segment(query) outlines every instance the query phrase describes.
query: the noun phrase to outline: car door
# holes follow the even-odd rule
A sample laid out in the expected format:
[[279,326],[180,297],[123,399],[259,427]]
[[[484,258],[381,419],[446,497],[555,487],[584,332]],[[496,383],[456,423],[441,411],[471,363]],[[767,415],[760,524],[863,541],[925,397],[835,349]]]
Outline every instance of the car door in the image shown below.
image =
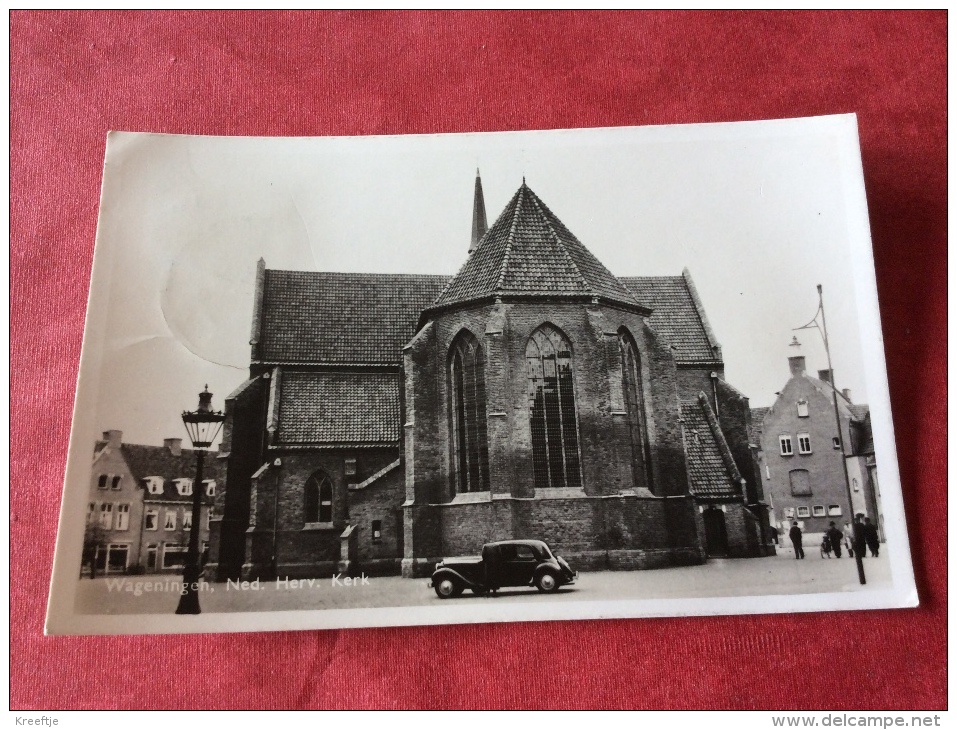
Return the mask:
[[538,563],[537,557],[533,547],[526,545],[510,546],[510,556],[506,562],[507,584],[511,586],[523,586],[531,584],[535,569]]

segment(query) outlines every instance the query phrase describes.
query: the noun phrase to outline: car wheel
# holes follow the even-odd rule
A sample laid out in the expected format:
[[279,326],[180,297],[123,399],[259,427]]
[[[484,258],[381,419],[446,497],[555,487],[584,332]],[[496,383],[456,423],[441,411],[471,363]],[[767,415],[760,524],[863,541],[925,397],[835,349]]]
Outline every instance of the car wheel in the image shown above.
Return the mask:
[[553,593],[557,591],[559,587],[558,581],[555,575],[550,572],[543,572],[536,578],[535,583],[536,586],[539,591],[545,593]]
[[462,589],[452,578],[441,578],[434,586],[435,593],[440,599],[444,599],[457,596],[462,593]]

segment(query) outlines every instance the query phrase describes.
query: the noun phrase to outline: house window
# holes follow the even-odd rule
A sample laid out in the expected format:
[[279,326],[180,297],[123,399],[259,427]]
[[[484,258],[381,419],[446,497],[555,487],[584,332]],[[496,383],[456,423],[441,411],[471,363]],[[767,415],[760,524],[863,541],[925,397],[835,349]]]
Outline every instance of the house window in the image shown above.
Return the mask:
[[145,509],[144,520],[144,529],[149,530],[158,530],[158,509],[154,507],[148,507]]
[[112,519],[113,503],[102,503],[100,506],[100,525],[103,529],[110,530],[112,527]]
[[204,514],[205,514],[205,530],[209,532],[210,526],[212,513],[212,509],[207,509]]
[[210,479],[208,480],[204,480],[205,492],[207,497],[215,497],[216,484],[215,480]]
[[87,523],[92,524],[95,518],[96,502],[90,502],[88,505]]
[[542,325],[530,338],[526,347],[526,355],[534,479],[536,489],[569,487],[582,488],[578,442],[571,346],[567,339],[551,325]]
[[164,530],[175,530],[177,523],[177,512],[172,509],[167,509],[165,514]]
[[798,506],[797,509],[797,518],[806,518],[810,517],[810,508],[806,506]]
[[814,505],[812,508],[812,513],[814,517],[823,517],[827,514],[823,505]]
[[116,517],[115,530],[129,530],[130,503],[121,503],[116,506]]
[[780,454],[786,456],[793,455],[793,450],[792,441],[790,435],[782,435],[779,437],[780,449]]
[[129,544],[114,544],[110,543],[107,548],[105,572],[110,573],[125,572],[128,566],[129,558]]
[[162,562],[162,568],[175,568],[184,567],[187,553],[187,546],[173,543],[169,543],[164,546]]
[[449,375],[450,389],[450,431],[452,442],[453,472],[452,493],[489,491],[489,476],[486,401],[483,348],[475,337],[468,331],[463,331],[454,341],[450,351]]
[[183,516],[183,529],[187,530],[191,529],[192,523],[192,513],[190,509],[185,509]]
[[859,492],[860,490],[858,479],[854,478],[853,480],[852,478],[852,488],[854,492]]
[[164,481],[162,477],[156,476],[150,476],[145,479],[147,490],[150,494],[161,494],[163,491],[163,487]]
[[332,503],[333,487],[331,478],[325,472],[320,470],[314,473],[307,481],[305,487],[304,522],[309,523],[329,523],[333,522],[332,511]]
[[382,528],[382,524],[381,520],[372,520],[372,540],[375,544],[381,542],[382,534],[381,535]]
[[834,437],[833,436],[832,441],[833,448],[838,450],[841,449],[841,445],[840,438],[838,437]]
[[842,515],[842,509],[840,505],[834,504],[829,504],[827,508],[828,516],[834,517],[834,515],[838,517]]
[[804,433],[798,434],[798,438],[799,454],[808,454],[812,453],[810,438],[809,434]]
[[794,507],[784,508],[784,514],[785,518],[789,519],[793,519],[795,515],[795,511]]
[[798,417],[805,418],[809,417],[808,407],[808,403],[806,399],[800,399],[797,404],[797,413]]
[[356,458],[346,458],[344,461],[344,471],[345,475],[350,476],[354,476],[356,473]]
[[650,470],[650,451],[646,420],[641,374],[641,361],[637,348],[630,334],[622,330],[619,334],[619,343],[622,360],[622,386],[629,428],[632,454],[632,467],[634,483],[651,489],[652,485]]
[[106,489],[108,481],[108,475],[100,475],[98,481],[98,489]]
[[796,497],[801,496],[810,496],[812,492],[810,484],[810,476],[808,470],[798,469],[789,472],[789,478],[791,495]]
[[180,478],[173,481],[180,496],[191,496],[193,484],[191,479],[187,478]]
[[111,482],[111,490],[119,490],[121,486],[121,476],[113,476]]
[[155,570],[157,566],[158,544],[152,543],[147,545],[146,569],[151,570]]

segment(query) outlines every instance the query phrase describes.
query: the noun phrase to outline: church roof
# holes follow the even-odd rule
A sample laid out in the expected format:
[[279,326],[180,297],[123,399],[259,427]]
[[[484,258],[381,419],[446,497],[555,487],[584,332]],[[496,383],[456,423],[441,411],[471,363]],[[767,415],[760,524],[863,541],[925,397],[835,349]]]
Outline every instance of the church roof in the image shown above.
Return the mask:
[[851,413],[854,419],[858,421],[864,421],[869,413],[869,405],[865,404],[848,404],[848,409]]
[[401,421],[399,397],[399,375],[395,373],[371,372],[300,372],[282,371],[279,389],[280,395],[277,442],[284,445],[356,445],[394,445],[399,442]]
[[700,394],[696,400],[681,400],[681,412],[684,425],[685,442],[688,456],[687,462],[691,491],[695,497],[702,498],[722,499],[739,498],[741,494],[737,481],[741,478],[706,397]]
[[641,306],[631,292],[593,256],[524,182],[462,267],[436,299],[432,308],[437,309],[499,296],[564,296],[591,297],[634,307]]
[[721,362],[720,349],[712,333],[702,306],[698,300],[690,276],[687,271],[681,276],[622,277],[621,282],[630,289],[641,303],[653,310],[649,322],[650,326],[662,335],[675,349],[675,357],[678,362]]
[[770,407],[758,407],[750,409],[751,417],[749,432],[749,442],[752,444],[760,445],[763,428],[764,420],[770,410]]
[[296,364],[382,364],[397,365],[401,360],[402,347],[414,336],[419,313],[436,297],[448,280],[447,276],[380,274],[359,274],[265,270],[258,341],[254,348],[253,361],[261,363]]
[[[450,281],[449,277],[436,275],[362,274],[265,270],[261,320],[253,362],[277,364],[332,364],[399,365],[402,349],[415,333],[419,315]],[[677,363],[721,362],[713,353],[713,342],[685,276],[667,277],[624,277],[620,279],[641,303],[654,309],[649,322],[673,347]]]

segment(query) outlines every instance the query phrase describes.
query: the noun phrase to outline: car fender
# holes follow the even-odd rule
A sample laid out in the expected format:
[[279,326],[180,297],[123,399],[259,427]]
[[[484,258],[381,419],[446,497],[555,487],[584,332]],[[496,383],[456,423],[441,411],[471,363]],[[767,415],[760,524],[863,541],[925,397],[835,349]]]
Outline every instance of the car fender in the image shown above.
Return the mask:
[[547,572],[552,573],[557,578],[559,582],[563,582],[564,579],[560,565],[556,562],[548,561],[540,564],[535,568],[533,575],[533,583],[542,573]]
[[464,586],[469,588],[476,587],[481,587],[482,583],[467,578],[459,572],[453,569],[446,567],[433,572],[432,581],[433,586],[440,580],[444,578],[453,578],[458,581]]

